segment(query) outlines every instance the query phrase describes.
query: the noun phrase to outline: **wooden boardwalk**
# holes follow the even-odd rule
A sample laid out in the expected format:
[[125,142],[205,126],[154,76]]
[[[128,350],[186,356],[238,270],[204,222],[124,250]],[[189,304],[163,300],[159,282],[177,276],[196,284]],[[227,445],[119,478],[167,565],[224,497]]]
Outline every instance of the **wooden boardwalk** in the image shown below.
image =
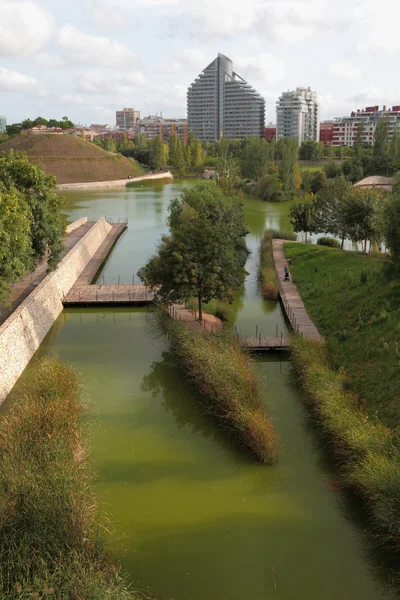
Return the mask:
[[[29,274],[18,282],[12,285],[10,302],[11,306],[7,307],[0,306],[0,326],[27,297],[43,280],[47,275],[47,258],[42,260],[33,273]],[[94,225],[94,221],[88,221],[63,238],[63,243],[65,248],[62,255],[63,258],[89,230]]]
[[120,285],[74,285],[63,301],[64,307],[89,306],[94,306],[105,305],[110,306],[125,305],[147,305],[153,302],[154,294],[146,286],[137,284],[131,285],[125,283]]
[[272,244],[274,261],[279,281],[279,288],[280,296],[288,318],[294,331],[306,337],[320,341],[323,339],[308,314],[295,285],[292,281],[284,281],[284,267],[287,261],[284,255],[283,245],[286,240],[277,239],[273,239]]

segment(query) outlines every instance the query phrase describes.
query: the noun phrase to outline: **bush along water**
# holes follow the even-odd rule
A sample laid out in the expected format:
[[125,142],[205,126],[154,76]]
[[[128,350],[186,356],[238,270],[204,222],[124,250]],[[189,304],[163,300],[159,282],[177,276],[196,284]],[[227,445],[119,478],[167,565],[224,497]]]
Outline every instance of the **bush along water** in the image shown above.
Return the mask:
[[167,312],[159,311],[158,318],[163,330],[169,337],[172,351],[186,378],[196,391],[208,413],[216,417],[226,430],[251,451],[260,461],[271,464],[276,461],[279,442],[272,424],[263,407],[258,380],[250,358],[242,350],[233,337],[225,332],[216,333],[198,332],[191,328],[171,319]]
[[278,300],[279,294],[279,284],[274,262],[272,244],[272,239],[277,239],[296,240],[296,234],[286,233],[271,229],[267,229],[264,233],[264,236],[260,248],[260,255],[259,278],[263,298],[267,300]]
[[400,550],[400,451],[398,441],[393,432],[377,420],[369,419],[357,395],[344,390],[342,377],[330,368],[324,344],[297,337],[293,340],[292,351],[292,360],[304,391],[304,397],[316,413],[321,428],[332,442],[332,446],[340,468],[344,484],[354,491],[364,500],[375,525],[384,539]]
[[150,597],[145,593],[131,591],[113,565],[110,557],[106,530],[99,525],[97,502],[92,490],[92,475],[82,437],[80,419],[82,411],[80,382],[74,370],[57,359],[45,359],[38,364],[21,397],[14,398],[11,410],[0,418],[0,585],[1,599],[96,600],[133,600]]
[[326,236],[324,236],[317,239],[317,245],[320,245],[333,248],[340,249],[340,242],[336,239],[332,237]]

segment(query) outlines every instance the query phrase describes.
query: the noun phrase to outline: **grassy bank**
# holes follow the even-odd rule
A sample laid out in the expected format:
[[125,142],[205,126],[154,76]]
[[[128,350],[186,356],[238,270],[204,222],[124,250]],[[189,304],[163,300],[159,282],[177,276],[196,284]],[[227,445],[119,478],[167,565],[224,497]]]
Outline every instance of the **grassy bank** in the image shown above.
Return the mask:
[[357,394],[371,418],[377,417],[398,434],[400,430],[400,348],[398,339],[400,330],[400,281],[387,278],[387,258],[383,255],[368,255],[308,245],[287,243],[284,247],[286,257],[292,258],[291,270],[294,280],[311,317],[321,333],[326,337],[329,356],[333,369],[344,371],[345,385]]
[[199,395],[206,410],[220,421],[224,428],[244,445],[262,462],[272,463],[277,459],[278,439],[271,422],[268,418],[263,407],[257,377],[250,358],[242,351],[236,341],[225,333],[212,334],[208,333],[198,333],[186,326],[174,321],[165,313],[160,316],[162,328],[168,333],[172,350],[187,379]]
[[259,278],[263,298],[267,300],[277,300],[279,295],[278,279],[273,258],[272,243],[272,239],[279,239],[296,240],[296,234],[285,233],[275,230],[268,229],[264,232],[264,236],[260,248],[260,255]]
[[326,348],[323,344],[296,337],[292,349],[292,360],[304,391],[304,397],[316,414],[321,430],[328,436],[339,464],[343,483],[362,497],[375,525],[383,535],[379,539],[389,541],[395,545],[396,550],[400,550],[400,451],[397,438],[390,429],[381,424],[378,420],[369,419],[367,414],[357,395],[345,390],[343,376],[331,369]]
[[38,364],[31,379],[13,402],[10,412],[0,417],[0,536],[2,541],[0,549],[0,596],[3,600],[22,599],[104,600],[110,598],[118,600],[136,600],[149,595],[131,592],[111,561],[106,530],[99,525],[97,503],[92,488],[92,474],[82,436],[80,421],[82,411],[80,382],[74,370],[55,359],[45,359]]

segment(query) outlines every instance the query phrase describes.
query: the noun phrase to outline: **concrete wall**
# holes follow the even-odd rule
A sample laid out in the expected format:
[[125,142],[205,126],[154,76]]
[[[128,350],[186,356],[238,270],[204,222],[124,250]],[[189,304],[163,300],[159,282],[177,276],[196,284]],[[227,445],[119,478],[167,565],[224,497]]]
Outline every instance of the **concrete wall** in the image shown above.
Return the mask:
[[66,227],[66,233],[69,234],[71,233],[83,225],[87,223],[88,220],[87,217],[82,217],[82,218],[70,224]]
[[62,299],[69,291],[94,254],[106,237],[112,227],[103,217],[93,225],[62,260],[55,271],[49,274],[0,327],[0,404],[5,399],[53,324],[63,309]]
[[169,179],[173,179],[173,174],[167,170],[166,171],[159,173],[141,176],[129,179],[116,180],[112,181],[90,182],[81,183],[59,184],[57,187],[58,190],[75,190],[88,189],[111,188],[117,188],[126,187],[127,184],[148,180]]

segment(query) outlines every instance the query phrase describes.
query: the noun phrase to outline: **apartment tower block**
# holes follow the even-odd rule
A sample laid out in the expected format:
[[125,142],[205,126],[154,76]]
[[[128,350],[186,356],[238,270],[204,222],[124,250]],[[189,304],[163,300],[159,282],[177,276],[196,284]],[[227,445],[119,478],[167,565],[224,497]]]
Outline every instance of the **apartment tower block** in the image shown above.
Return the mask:
[[277,129],[276,136],[277,140],[284,138],[297,138],[300,144],[305,141],[312,140],[319,141],[320,134],[319,127],[319,107],[317,94],[309,88],[298,88],[293,91],[283,92],[277,102],[276,114],[277,118]]
[[265,100],[257,91],[233,70],[232,60],[219,53],[217,58],[206,67],[190,86],[187,93],[187,106],[189,131],[193,132],[194,136],[203,142],[213,142],[222,138],[239,139],[249,136],[264,137],[265,107]]

